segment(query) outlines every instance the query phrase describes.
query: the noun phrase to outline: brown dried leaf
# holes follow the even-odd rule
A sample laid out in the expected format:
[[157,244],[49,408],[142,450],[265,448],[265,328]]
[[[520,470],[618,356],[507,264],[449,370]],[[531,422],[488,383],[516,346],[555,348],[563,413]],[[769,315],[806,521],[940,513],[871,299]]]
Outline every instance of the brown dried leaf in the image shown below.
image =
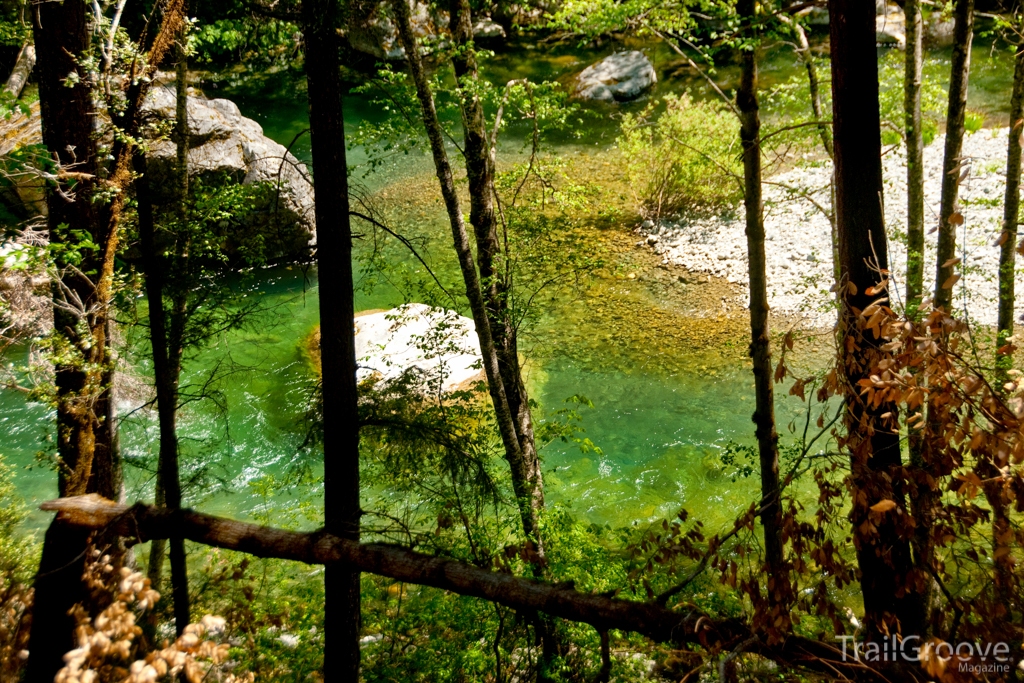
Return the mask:
[[884,499],[873,505],[869,508],[874,512],[879,513],[883,513],[893,509],[897,506],[896,502],[892,500],[888,499]]
[[952,214],[949,219],[949,223],[954,226],[960,226],[964,224],[965,220],[963,215],[958,211]]
[[958,274],[953,274],[948,279],[942,283],[942,289],[950,289],[957,283],[961,276]]

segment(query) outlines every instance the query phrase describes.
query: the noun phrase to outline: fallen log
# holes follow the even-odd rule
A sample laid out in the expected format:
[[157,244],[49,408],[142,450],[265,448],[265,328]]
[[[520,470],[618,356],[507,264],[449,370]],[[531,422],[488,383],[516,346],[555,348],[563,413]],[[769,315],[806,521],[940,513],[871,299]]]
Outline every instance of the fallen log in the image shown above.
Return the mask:
[[584,593],[568,587],[553,585],[500,572],[489,571],[464,562],[415,552],[396,545],[354,542],[321,531],[295,532],[227,519],[185,509],[170,510],[140,503],[128,507],[92,494],[48,501],[39,506],[44,510],[57,512],[60,518],[71,525],[99,530],[139,542],[157,539],[182,538],[210,546],[239,551],[259,557],[283,559],[318,565],[344,563],[365,572],[409,583],[437,588],[498,603],[519,610],[539,611],[565,620],[586,623],[601,631],[612,629],[639,633],[655,641],[680,646],[701,646],[713,654],[740,648],[745,653],[759,654],[787,666],[801,667],[834,676],[840,680],[884,681],[889,679],[862,662],[845,658],[837,647],[815,640],[792,635],[781,643],[767,644],[740,619],[715,619],[693,608],[678,612],[653,602],[640,602]]

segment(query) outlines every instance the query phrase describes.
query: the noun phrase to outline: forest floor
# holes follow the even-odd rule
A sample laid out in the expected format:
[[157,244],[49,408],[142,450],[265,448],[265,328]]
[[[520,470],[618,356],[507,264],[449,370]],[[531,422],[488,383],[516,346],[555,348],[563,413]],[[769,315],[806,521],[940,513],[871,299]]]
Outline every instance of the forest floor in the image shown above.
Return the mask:
[[[829,186],[833,166],[827,159],[808,162],[766,179],[764,189],[766,248],[770,305],[775,313],[799,321],[807,328],[830,328],[835,317],[830,290],[833,281],[830,221],[825,212],[830,205]],[[970,172],[961,185],[961,210],[966,220],[957,235],[957,255],[962,259],[961,278],[955,290],[957,308],[975,322],[987,325],[995,324],[999,249],[995,244],[1001,229],[1008,128],[984,129],[964,137],[964,156]],[[663,221],[659,226],[646,221],[641,229],[647,242],[665,265],[681,266],[695,277],[712,275],[736,286],[739,299],[726,303],[747,307],[747,250],[741,206],[713,217]],[[906,264],[906,161],[904,148],[887,148],[883,161],[885,212],[889,238],[889,260],[893,274],[892,300],[900,304]],[[934,287],[935,250],[941,186],[944,136],[938,136],[925,150],[926,290]],[[1024,272],[1018,267],[1018,292],[1024,284]]]

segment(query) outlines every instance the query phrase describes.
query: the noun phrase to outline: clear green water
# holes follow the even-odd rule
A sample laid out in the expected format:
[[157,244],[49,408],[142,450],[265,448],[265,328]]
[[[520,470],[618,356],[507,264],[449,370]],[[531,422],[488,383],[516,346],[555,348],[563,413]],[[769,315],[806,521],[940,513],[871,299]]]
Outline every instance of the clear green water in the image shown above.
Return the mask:
[[[582,454],[576,447],[553,443],[544,450],[548,497],[595,522],[619,524],[673,515],[683,505],[714,528],[727,523],[757,495],[753,480],[733,481],[716,467],[714,453],[726,442],[751,443],[752,379],[739,348],[724,348],[720,354],[688,354],[650,346],[660,341],[616,343],[616,330],[601,328],[579,309],[583,304],[548,311],[535,335],[537,352],[531,366],[531,393],[547,407],[558,408],[567,397],[583,393],[596,407],[584,412],[587,435],[604,453]],[[314,380],[302,350],[303,340],[318,322],[316,274],[282,267],[263,271],[250,295],[261,297],[268,309],[252,330],[231,333],[189,363],[188,381],[199,382],[215,367],[233,369],[219,384],[225,412],[208,403],[189,405],[181,416],[186,478],[202,474],[207,485],[187,502],[205,510],[251,516],[264,506],[287,504],[294,492],[280,491],[266,501],[249,486],[267,473],[280,475],[303,463],[315,468],[322,454],[304,450],[304,407]],[[17,469],[18,488],[32,505],[55,494],[55,475],[35,460],[51,430],[50,412],[12,392],[0,392],[0,450]],[[287,145],[307,126],[303,81],[292,74],[281,73],[268,76],[233,76],[207,92],[234,98],[244,113],[260,122],[269,136]],[[521,42],[489,63],[490,77],[499,84],[513,78],[562,78],[608,52]],[[158,440],[152,417],[139,412],[126,420],[122,439],[131,499],[150,496],[152,476],[141,464],[151,467]],[[977,48],[972,105],[997,118],[1004,110],[1009,60]],[[427,252],[444,279],[454,281],[457,274],[446,251],[442,216],[392,207],[394,218],[434,238]],[[361,181],[376,191],[429,171],[429,160],[419,154],[398,159]],[[609,109],[598,107],[582,140],[564,140],[565,149],[606,148],[614,138],[616,122]],[[659,92],[705,87],[694,74],[665,75],[675,60],[665,48],[655,48],[653,56],[662,76]],[[356,309],[387,308],[403,302],[401,288],[385,284],[359,292]],[[797,71],[789,54],[770,54],[763,67],[763,88],[787,80]],[[364,98],[350,97],[346,102],[346,122],[351,128],[380,115]],[[778,424],[799,420],[804,406],[793,399],[778,400]],[[292,149],[301,159],[309,159],[308,137],[301,137]],[[736,77],[734,69],[721,68],[716,77],[726,89]],[[655,295],[641,293],[641,304],[656,308],[663,304]],[[358,165],[366,161],[364,150],[352,149],[349,162]],[[46,517],[36,512],[31,526],[44,524]],[[569,326],[573,334],[546,334]]]

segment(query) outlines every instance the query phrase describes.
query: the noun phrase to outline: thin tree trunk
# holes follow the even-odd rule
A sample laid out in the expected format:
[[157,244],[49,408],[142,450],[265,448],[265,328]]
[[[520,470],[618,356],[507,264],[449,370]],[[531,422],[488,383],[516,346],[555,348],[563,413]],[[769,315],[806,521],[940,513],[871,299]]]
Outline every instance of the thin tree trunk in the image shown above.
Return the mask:
[[872,334],[865,334],[862,312],[881,293],[869,294],[869,288],[877,284],[888,267],[882,199],[881,141],[877,63],[875,50],[873,5],[862,0],[830,0],[830,46],[832,58],[833,118],[836,178],[836,211],[840,253],[842,302],[840,322],[841,367],[846,385],[844,420],[846,432],[842,445],[851,453],[851,499],[855,502],[850,515],[859,567],[868,637],[898,631],[905,635],[921,633],[924,618],[920,594],[915,593],[910,548],[895,510],[880,515],[869,508],[880,500],[894,500],[902,510],[905,496],[898,484],[902,465],[897,407],[888,403],[868,407],[861,400],[858,382],[870,374],[882,355]]
[[953,285],[952,279],[956,267],[950,263],[955,257],[957,225],[963,222],[959,212],[958,197],[963,170],[962,148],[967,101],[971,49],[973,34],[974,0],[956,0],[954,11],[955,18],[953,51],[946,125],[946,137],[944,154],[935,287],[933,299],[935,307],[951,313]]
[[[1022,147],[1021,138],[1024,133],[1024,45],[1019,45],[1016,58],[1010,109],[1010,129],[1008,135],[1007,166],[1003,224],[1003,231],[1000,237],[1001,244],[999,274],[998,347],[1004,346],[1012,335],[1014,326],[1015,288],[1015,252],[1020,210],[1020,196]],[[1012,354],[997,355],[997,365],[1004,374],[1012,365]]]
[[[77,234],[98,235],[101,219],[97,205],[91,201],[98,169],[95,138],[93,134],[94,110],[88,79],[75,61],[89,47],[89,24],[84,2],[67,4],[45,3],[33,8],[32,14],[36,51],[43,140],[51,157],[60,165],[83,174],[73,188],[68,180],[61,181],[61,192],[49,191],[47,197],[50,244],[75,244]],[[88,594],[81,582],[88,534],[54,519],[45,535],[41,560],[34,586],[35,596],[26,679],[31,683],[50,683],[62,663],[62,655],[73,647],[74,622],[67,611]],[[114,499],[119,493],[109,475],[93,477],[96,451],[112,456],[111,431],[108,424],[96,429],[95,415],[103,414],[104,405],[96,406],[97,412],[90,415],[80,406],[89,391],[86,374],[80,364],[58,364],[55,370],[57,401],[57,451],[61,464],[58,474],[58,490],[62,496],[95,491]],[[65,276],[53,285],[55,331],[65,336],[73,347],[79,342],[80,317],[55,304],[63,299],[62,283],[89,305],[95,301],[95,290],[88,278]],[[83,77],[69,88],[65,81],[70,72]],[[95,271],[98,265],[92,261],[80,265],[83,272]],[[109,386],[100,389],[99,402],[109,401]],[[97,476],[104,467],[95,467]]]
[[[924,221],[924,193],[923,140],[921,101],[923,58],[923,27],[920,0],[907,0],[905,5],[907,36],[904,77],[904,133],[907,161],[907,206],[906,315],[912,319],[919,319],[923,293],[925,236]],[[908,447],[910,470],[914,479],[910,497],[911,512],[916,522],[913,541],[914,562],[922,578],[924,587],[922,601],[930,615],[926,623],[933,624],[938,615],[931,607],[936,587],[930,571],[934,562],[933,523],[937,499],[932,487],[932,478],[925,455],[922,430],[912,429],[908,433]]]
[[[147,164],[144,152],[136,151],[134,164],[137,175],[136,186],[138,225],[145,275],[150,322],[150,338],[153,357],[160,434],[157,479],[157,496],[168,509],[179,509],[182,500],[178,452],[179,444],[176,429],[182,351],[179,347],[180,339],[168,333],[165,284],[167,269],[156,243],[152,196],[146,172]],[[188,173],[187,164],[188,132],[187,109],[187,66],[182,33],[177,45],[175,138],[177,149],[177,239],[182,241],[187,230]],[[176,632],[179,636],[190,622],[187,563],[183,539],[170,539],[171,580]],[[153,541],[148,576],[158,586],[165,550],[162,542]]]
[[4,86],[3,90],[15,98],[19,97],[35,66],[36,62],[36,56],[35,45],[28,43],[22,47],[12,71]]
[[[755,385],[755,410],[753,417],[759,453],[762,496],[760,519],[763,526],[768,574],[766,581],[770,609],[766,617],[768,631],[787,631],[789,624],[788,610],[789,584],[784,560],[779,475],[778,435],[776,431],[770,345],[764,225],[763,218],[759,105],[757,95],[757,50],[751,45],[741,53],[741,78],[737,96],[737,107],[740,112],[744,173],[744,196],[749,277],[751,341],[749,353],[752,360]],[[753,33],[756,20],[755,0],[739,0],[737,10],[750,40],[754,39]]]
[[509,303],[511,284],[502,266],[503,257],[494,203],[494,171],[482,104],[476,95],[479,79],[477,63],[470,45],[473,37],[471,13],[468,0],[452,0],[450,10],[452,35],[456,44],[462,47],[452,58],[456,76],[465,94],[462,105],[465,155],[470,199],[470,221],[474,228],[479,274],[500,374],[521,454],[515,464],[510,460],[514,490],[518,499],[526,537],[535,544],[538,558],[543,558],[543,543],[539,529],[539,514],[544,506],[543,479],[535,442],[529,401],[518,358],[517,333]]
[[906,309],[909,316],[917,318],[923,291],[924,253],[924,183],[921,96],[923,57],[922,44],[923,31],[920,0],[907,0],[905,5],[907,42],[905,55],[904,98],[904,132],[907,154],[907,250]]
[[[1020,190],[1022,167],[1022,136],[1024,132],[1024,44],[1020,44],[1017,50],[1010,108],[1010,129],[1008,133],[1007,165],[1003,228],[1000,238],[999,295],[997,330],[997,347],[1008,345],[1014,329],[1015,287],[1015,256],[1020,207]],[[1011,553],[1008,547],[1012,538],[1012,529],[1008,511],[1009,502],[1004,494],[1004,482],[997,466],[992,466],[985,492],[992,511],[995,604],[1008,611],[996,616],[1001,622],[1012,621],[1011,611],[1014,579]],[[1000,386],[1008,379],[1007,372],[1012,366],[1013,353],[997,353],[996,364]],[[1024,15],[1019,26],[1024,29]]]
[[[476,329],[486,378],[496,417],[498,428],[514,480],[529,481],[530,473],[524,466],[525,461],[502,377],[496,348],[491,330],[490,319],[473,256],[444,143],[442,128],[437,115],[432,93],[424,70],[416,38],[412,30],[409,7],[405,0],[391,0],[391,5],[396,21],[400,43],[405,51],[421,107],[425,130],[429,139],[440,187],[451,226],[454,245],[466,288],[466,292]],[[530,534],[533,522],[532,506],[527,505],[526,513],[521,502],[520,509],[525,531]]]
[[[317,259],[320,299],[325,500],[325,531],[357,543],[361,532],[358,405],[354,329],[354,297],[352,263],[352,244],[338,34],[340,15],[339,0],[302,0],[302,14],[309,107],[311,146],[317,232]],[[324,679],[332,682],[359,683],[360,570],[344,564],[326,568]]]

